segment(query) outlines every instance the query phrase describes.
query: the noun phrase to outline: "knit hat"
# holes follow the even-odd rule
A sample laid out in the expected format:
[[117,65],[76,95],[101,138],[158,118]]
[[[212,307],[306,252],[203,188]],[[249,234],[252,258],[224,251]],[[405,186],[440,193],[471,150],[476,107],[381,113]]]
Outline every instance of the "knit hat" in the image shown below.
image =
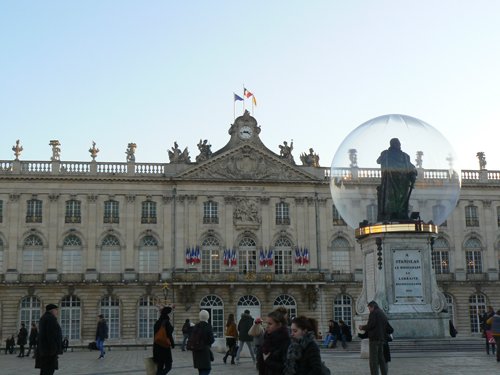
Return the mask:
[[46,312],[50,311],[54,309],[58,309],[58,306],[54,304],[50,304],[46,305]]
[[255,324],[259,324],[262,323],[262,319],[259,317],[255,319]]
[[199,313],[199,317],[200,321],[208,322],[210,316],[209,312],[205,310],[201,310]]

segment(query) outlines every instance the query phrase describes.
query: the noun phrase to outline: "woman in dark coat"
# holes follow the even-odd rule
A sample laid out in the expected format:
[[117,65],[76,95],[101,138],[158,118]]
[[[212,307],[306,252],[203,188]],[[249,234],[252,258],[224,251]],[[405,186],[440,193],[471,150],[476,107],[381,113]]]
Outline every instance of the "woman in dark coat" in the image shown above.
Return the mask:
[[26,328],[24,323],[21,323],[21,327],[18,334],[17,339],[17,343],[20,347],[20,352],[18,356],[19,357],[24,357],[25,355],[25,345],[27,344],[28,332]]
[[157,375],[165,375],[171,370],[173,361],[171,349],[175,347],[174,340],[172,335],[173,331],[173,327],[168,314],[172,312],[172,308],[168,306],[162,309],[160,316],[154,326],[154,333],[156,334],[159,330],[161,326],[165,327],[168,337],[171,343],[171,348],[168,348],[163,347],[155,343],[153,345],[153,359],[157,366]]
[[[193,329],[190,340],[195,340],[200,339],[200,343],[193,343],[197,346],[191,349],[193,354],[193,367],[198,369],[199,375],[206,375],[210,374],[211,368],[211,363],[214,358],[210,348],[215,341],[212,328],[208,321],[210,316],[207,310],[200,310],[199,317],[200,321]],[[190,344],[188,340],[188,349],[190,348]]]
[[281,375],[283,372],[287,351],[290,341],[288,330],[287,319],[286,317],[287,313],[285,309],[279,308],[268,314],[266,331],[261,348],[258,354],[257,363],[257,367],[260,375]]
[[316,375],[322,373],[322,368],[320,352],[319,348],[316,342],[317,325],[316,321],[302,316],[292,320],[291,331],[292,341],[288,349],[285,365],[284,375]]

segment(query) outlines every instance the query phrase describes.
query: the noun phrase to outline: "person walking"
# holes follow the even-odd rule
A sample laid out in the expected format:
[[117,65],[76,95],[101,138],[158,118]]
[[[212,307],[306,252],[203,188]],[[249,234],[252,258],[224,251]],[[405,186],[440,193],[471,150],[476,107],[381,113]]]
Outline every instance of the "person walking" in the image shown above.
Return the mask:
[[256,318],[253,325],[249,331],[250,336],[254,337],[253,338],[253,345],[254,345],[257,364],[257,369],[258,367],[259,356],[261,356],[261,347],[263,343],[265,331],[262,325],[262,320],[259,316],[259,318]]
[[258,369],[259,375],[282,375],[284,368],[284,364],[287,356],[287,352],[290,340],[286,314],[279,308],[268,314],[266,331],[259,355],[258,364]]
[[61,328],[57,320],[58,310],[58,306],[54,304],[48,304],[46,307],[46,311],[39,321],[39,324],[37,349],[35,353],[35,368],[40,368],[40,375],[53,375],[56,369],[58,369],[58,355],[62,354],[62,333]]
[[186,344],[189,337],[192,331],[193,326],[190,321],[190,319],[186,319],[185,322],[182,327],[183,341],[181,346],[181,350],[184,351],[186,351]]
[[225,333],[226,339],[226,345],[228,349],[223,359],[224,364],[226,364],[228,356],[231,356],[231,364],[234,365],[235,363],[236,348],[236,344],[238,337],[238,332],[237,327],[235,321],[234,314],[229,314],[226,325],[226,329]]
[[285,363],[284,375],[314,375],[322,373],[322,365],[319,347],[316,342],[317,332],[317,322],[313,319],[302,316],[293,319],[291,325],[291,342],[288,348]]
[[[171,349],[175,347],[174,340],[172,335],[174,329],[170,321],[169,315],[172,311],[171,306],[166,306],[161,311],[159,319],[155,322],[154,329],[155,341],[153,345],[153,359],[157,366],[157,375],[166,375],[172,368],[173,359]],[[156,341],[157,335],[160,329],[164,329],[167,337],[170,342],[170,346],[166,343]]]
[[100,350],[100,355],[97,359],[104,359],[105,352],[104,347],[104,343],[105,341],[108,337],[108,327],[105,319],[103,314],[98,315],[98,320],[95,337],[97,349]]
[[240,360],[240,355],[244,345],[246,343],[249,349],[253,361],[255,364],[255,357],[253,345],[253,338],[248,333],[253,324],[254,320],[250,314],[250,310],[245,310],[240,319],[238,325],[239,347],[237,351],[236,358],[236,364],[239,364]]
[[20,349],[20,351],[17,357],[21,358],[25,356],[25,345],[27,344],[28,332],[26,328],[24,323],[21,323],[21,327],[17,336],[17,345],[19,345]]
[[29,337],[29,347],[28,351],[26,355],[27,357],[28,355],[29,358],[32,348],[34,352],[33,355],[33,359],[35,356],[36,349],[37,345],[38,335],[38,330],[35,322],[32,322]]
[[386,316],[375,301],[368,302],[369,315],[367,324],[358,326],[360,329],[365,331],[369,339],[369,357],[370,375],[379,375],[379,368],[382,375],[388,375],[388,367],[384,357],[384,345],[386,337],[386,333],[388,324],[388,320]]
[[208,323],[210,316],[207,310],[201,310],[199,314],[199,322],[195,326],[188,342],[188,349],[192,350],[193,360],[193,367],[199,370],[198,371],[199,375],[208,375],[211,371],[211,363],[214,358],[210,348],[215,341],[212,327],[209,322]]
[[496,358],[497,362],[500,362],[500,352],[499,348],[500,342],[500,309],[498,310],[497,310],[495,314],[487,320],[487,324],[491,327],[491,334],[495,340],[496,348]]
[[489,342],[489,335],[491,338],[491,332],[489,332],[491,329],[491,325],[487,323],[489,319],[495,315],[495,314],[494,310],[492,306],[488,306],[486,311],[481,315],[479,316],[480,322],[480,326],[483,333],[483,335],[485,339],[486,351],[487,355],[491,354],[490,353],[490,346],[492,350],[492,354],[495,354],[495,349],[493,344]]

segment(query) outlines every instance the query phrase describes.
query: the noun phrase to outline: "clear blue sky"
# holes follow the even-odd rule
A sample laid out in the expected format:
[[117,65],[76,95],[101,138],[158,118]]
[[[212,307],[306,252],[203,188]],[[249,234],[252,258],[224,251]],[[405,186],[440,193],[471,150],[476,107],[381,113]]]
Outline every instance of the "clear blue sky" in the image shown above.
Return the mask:
[[88,150],[94,139],[100,151],[97,161],[124,161],[128,142],[137,142],[136,162],[168,162],[167,152],[176,140],[181,148],[188,147],[194,161],[199,138],[208,139],[214,151],[225,145],[229,136],[227,131],[233,120],[233,91],[241,95],[243,84],[256,95],[258,105],[254,115],[262,128],[261,137],[266,145],[277,153],[283,141],[293,139],[295,160],[312,146],[319,153],[321,166],[329,166],[338,146],[351,130],[371,118],[390,113],[400,113],[416,117],[432,125],[447,137],[461,159],[463,169],[478,169],[477,151],[485,151],[489,169],[500,170],[499,133],[500,105],[500,1],[494,0],[292,1],[133,1],[121,0],[49,1],[1,0],[0,8],[0,160],[13,160],[12,147],[19,138],[24,148],[22,160],[50,160],[49,139],[61,140],[61,160],[90,160]]

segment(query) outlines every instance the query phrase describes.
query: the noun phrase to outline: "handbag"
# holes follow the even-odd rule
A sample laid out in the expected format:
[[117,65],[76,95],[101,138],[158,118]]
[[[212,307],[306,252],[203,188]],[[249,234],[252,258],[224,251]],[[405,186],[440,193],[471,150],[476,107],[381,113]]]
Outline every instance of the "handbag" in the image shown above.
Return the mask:
[[168,337],[165,326],[161,325],[159,329],[154,336],[154,343],[164,348],[171,348],[171,343],[169,338]]
[[495,344],[496,342],[494,337],[493,336],[491,331],[489,330],[484,334],[486,334],[486,338],[489,344]]

